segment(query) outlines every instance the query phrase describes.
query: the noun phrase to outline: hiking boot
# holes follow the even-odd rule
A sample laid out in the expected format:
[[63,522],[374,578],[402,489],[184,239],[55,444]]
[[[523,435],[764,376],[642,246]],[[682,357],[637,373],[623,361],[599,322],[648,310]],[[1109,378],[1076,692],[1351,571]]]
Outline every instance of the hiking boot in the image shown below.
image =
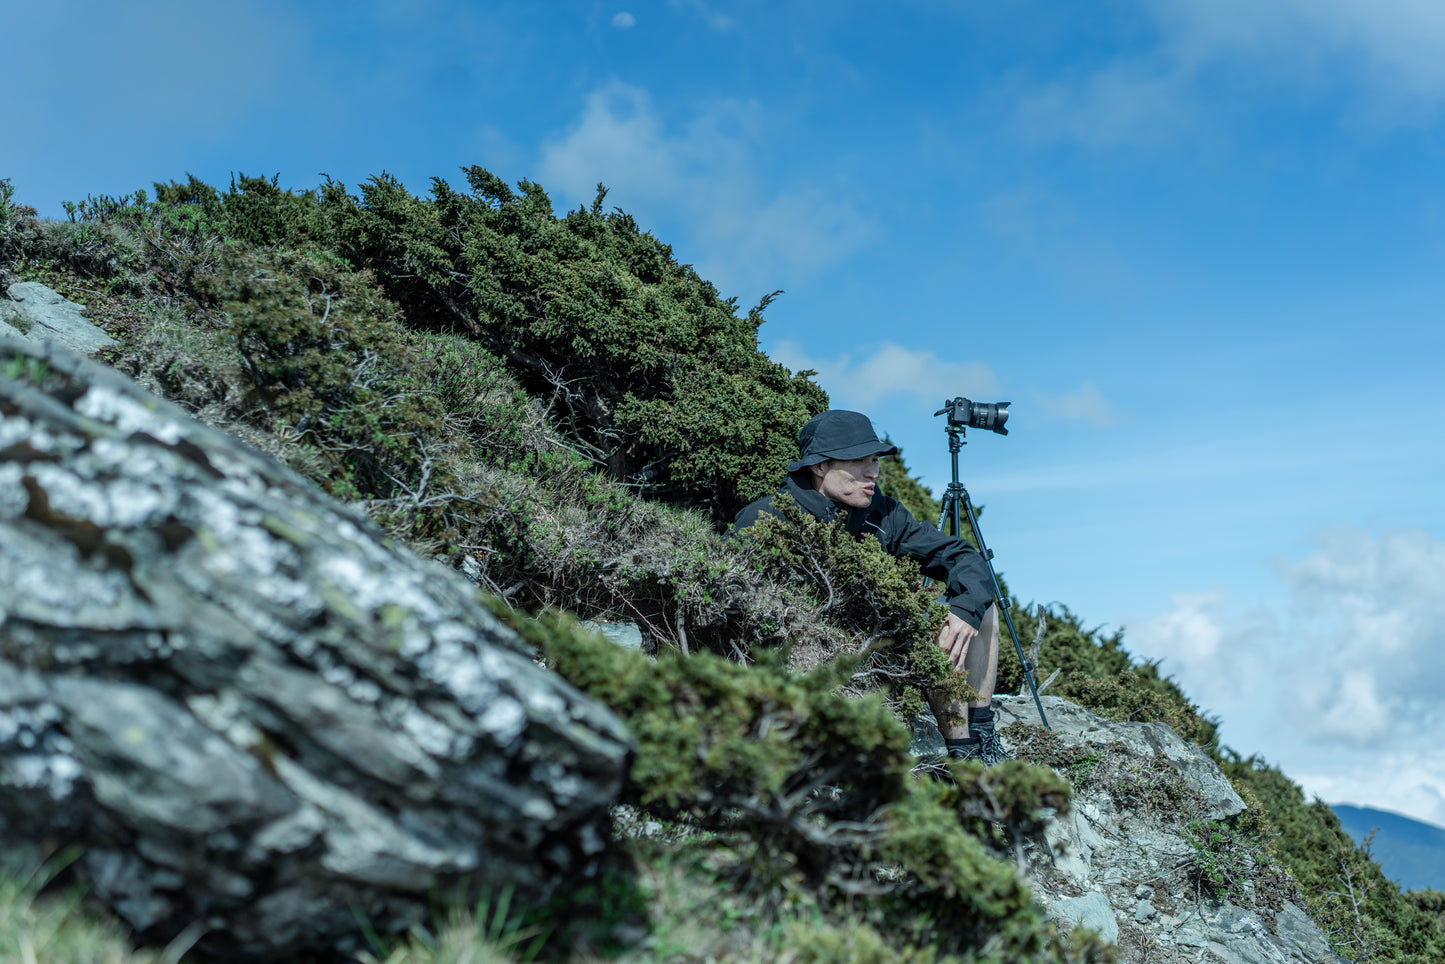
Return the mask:
[[975,724],[971,729],[979,739],[978,759],[986,765],[991,766],[1003,761],[1011,759],[1011,755],[1005,750],[991,720],[986,723]]
[[947,747],[947,756],[953,759],[976,760],[982,760],[982,750],[981,743],[975,736],[967,739],[948,739],[944,741]]

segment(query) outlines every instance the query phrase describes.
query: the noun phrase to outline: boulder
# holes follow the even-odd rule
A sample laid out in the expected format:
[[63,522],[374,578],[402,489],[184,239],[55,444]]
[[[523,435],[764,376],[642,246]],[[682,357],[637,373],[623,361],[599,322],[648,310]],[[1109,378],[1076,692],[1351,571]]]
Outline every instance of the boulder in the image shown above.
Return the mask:
[[[1246,809],[1224,773],[1202,749],[1183,740],[1163,723],[1110,722],[1062,698],[1044,696],[1042,701],[1057,746],[1089,760],[1086,771],[1062,772],[1075,785],[1071,810],[1049,818],[1043,838],[1029,848],[1027,872],[1036,898],[1058,920],[1091,928],[1117,947],[1119,964],[1244,964],[1315,964],[1341,961],[1318,926],[1296,905],[1286,902],[1275,912],[1208,898],[1190,881],[1189,868],[1196,852],[1188,837],[1188,823],[1195,820],[1230,822]],[[1017,751],[1019,739],[1042,735],[1038,713],[1030,696],[995,697],[996,724],[1006,748]]]
[[19,282],[8,286],[9,301],[0,299],[0,343],[9,340],[20,340],[35,343],[54,343],[89,355],[116,343],[105,332],[84,317],[85,306],[69,301],[53,290],[37,282]]
[[358,932],[358,915],[379,932],[399,928],[423,914],[438,891],[468,884],[541,896],[593,873],[609,840],[608,809],[618,795],[632,751],[627,734],[611,713],[535,663],[529,648],[488,610],[464,576],[394,545],[378,528],[275,462],[189,418],[120,375],[57,346],[0,338],[0,849],[81,847],[77,869],[143,940],[166,941],[188,929],[212,957],[270,960],[303,948],[345,948]]
[[[1117,722],[1105,719],[1059,697],[1041,697],[1050,729],[1067,744],[1118,745],[1141,758],[1165,760],[1203,799],[1204,807],[1199,816],[1204,819],[1226,819],[1244,811],[1245,804],[1213,759],[1200,747],[1182,739],[1166,724],[1158,722]],[[1002,729],[1016,722],[1038,725],[1041,721],[1031,698],[1011,696],[999,698],[996,705],[998,729]]]

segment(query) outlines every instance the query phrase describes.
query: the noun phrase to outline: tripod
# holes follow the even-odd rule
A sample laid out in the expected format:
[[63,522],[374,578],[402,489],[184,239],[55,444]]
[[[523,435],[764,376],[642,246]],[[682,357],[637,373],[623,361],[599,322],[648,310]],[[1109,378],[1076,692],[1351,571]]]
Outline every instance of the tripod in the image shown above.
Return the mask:
[[1040,698],[1032,666],[1026,656],[1011,618],[1011,601],[1003,595],[992,563],[993,553],[985,544],[968,492],[959,479],[959,454],[963,444],[964,426],[956,425],[951,418],[945,429],[949,436],[952,468],[952,477],[944,497],[937,528],[943,532],[945,520],[951,520],[953,536],[961,538],[962,519],[966,518],[990,577],[994,601],[1003,616],[1022,666],[1024,674],[1044,727],[1050,729]]

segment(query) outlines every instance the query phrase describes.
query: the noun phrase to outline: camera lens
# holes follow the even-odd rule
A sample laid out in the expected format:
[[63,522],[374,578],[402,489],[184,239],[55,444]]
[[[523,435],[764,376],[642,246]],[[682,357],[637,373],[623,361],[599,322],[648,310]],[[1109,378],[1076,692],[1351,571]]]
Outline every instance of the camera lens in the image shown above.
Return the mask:
[[973,427],[989,430],[1002,435],[1006,435],[1008,431],[1004,427],[1008,417],[1008,402],[1003,403],[971,403],[968,422]]

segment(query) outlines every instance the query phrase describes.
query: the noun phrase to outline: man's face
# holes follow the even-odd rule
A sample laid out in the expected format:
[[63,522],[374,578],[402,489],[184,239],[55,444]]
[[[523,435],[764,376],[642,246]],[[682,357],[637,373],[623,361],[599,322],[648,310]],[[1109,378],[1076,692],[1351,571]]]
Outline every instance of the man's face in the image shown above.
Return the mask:
[[875,492],[880,463],[877,455],[855,460],[829,460],[810,467],[815,489],[835,502],[855,508],[865,508],[869,506]]

